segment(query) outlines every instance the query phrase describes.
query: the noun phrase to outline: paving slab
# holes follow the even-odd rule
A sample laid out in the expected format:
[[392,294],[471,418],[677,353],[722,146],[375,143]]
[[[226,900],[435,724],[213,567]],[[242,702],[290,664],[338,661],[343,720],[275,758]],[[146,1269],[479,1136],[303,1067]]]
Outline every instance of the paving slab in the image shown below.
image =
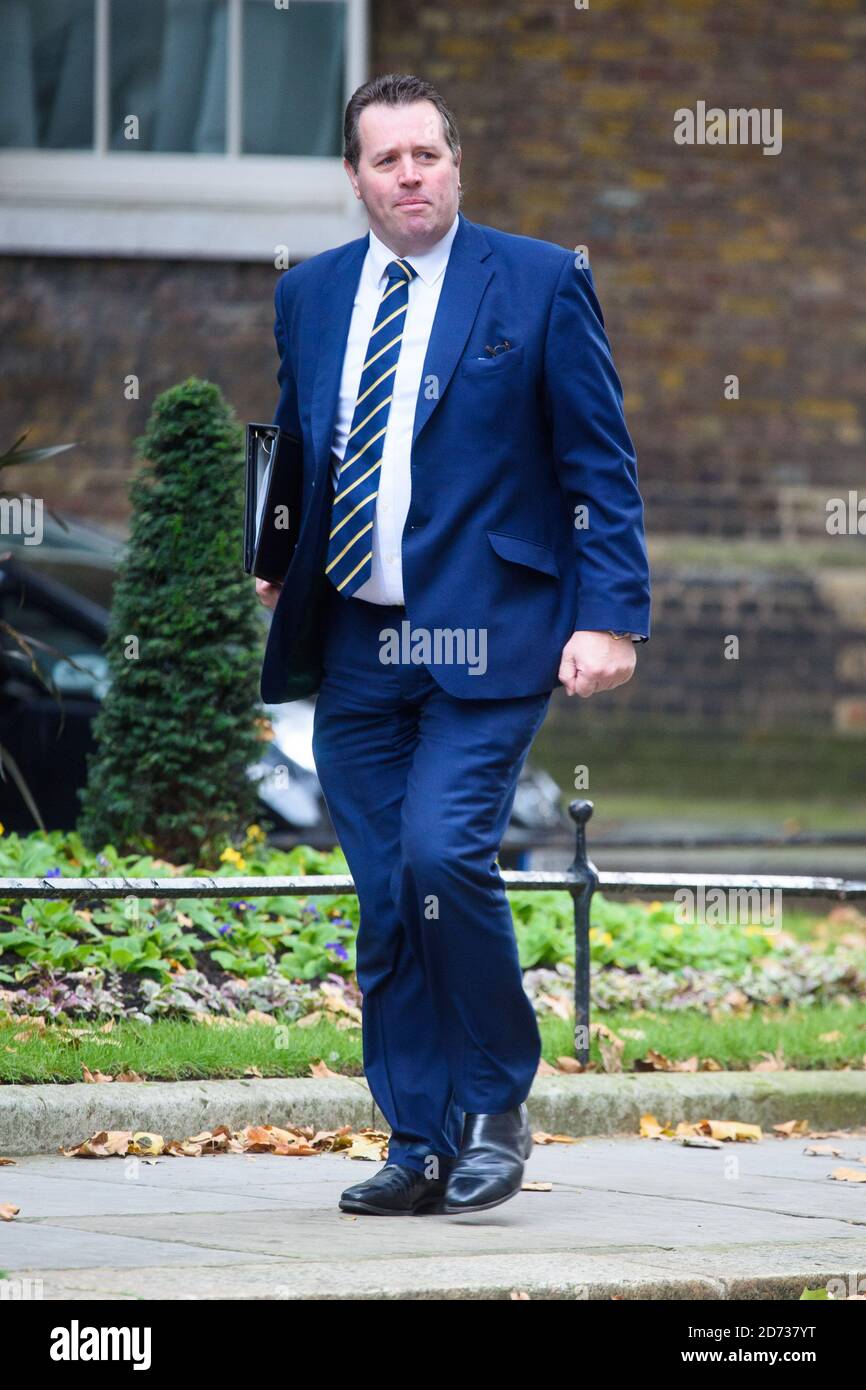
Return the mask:
[[514,1290],[549,1299],[797,1299],[805,1286],[820,1287],[833,1277],[866,1282],[866,1184],[845,1184],[830,1178],[835,1167],[866,1167],[866,1133],[849,1133],[832,1141],[841,1157],[808,1157],[804,1139],[775,1139],[699,1150],[666,1140],[587,1137],[574,1144],[536,1144],[524,1180],[551,1184],[548,1191],[524,1191],[497,1209],[465,1216],[369,1217],[340,1212],[337,1203],[342,1188],[377,1171],[380,1164],[328,1154],[305,1158],[264,1155],[230,1155],[129,1164],[129,1159],[82,1160],[36,1154],[0,1170],[0,1201],[12,1201],[22,1209],[14,1222],[0,1224],[0,1266],[12,1278],[38,1280],[44,1299],[508,1299]]

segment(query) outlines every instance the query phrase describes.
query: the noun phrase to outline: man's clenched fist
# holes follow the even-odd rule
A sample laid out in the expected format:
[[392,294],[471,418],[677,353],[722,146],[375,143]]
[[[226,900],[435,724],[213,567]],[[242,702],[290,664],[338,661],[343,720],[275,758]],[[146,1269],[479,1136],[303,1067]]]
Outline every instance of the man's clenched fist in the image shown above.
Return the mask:
[[628,638],[615,639],[605,632],[588,630],[575,632],[563,648],[558,677],[570,696],[575,693],[585,699],[597,692],[612,689],[628,681],[632,676],[636,663],[636,655],[633,642]]

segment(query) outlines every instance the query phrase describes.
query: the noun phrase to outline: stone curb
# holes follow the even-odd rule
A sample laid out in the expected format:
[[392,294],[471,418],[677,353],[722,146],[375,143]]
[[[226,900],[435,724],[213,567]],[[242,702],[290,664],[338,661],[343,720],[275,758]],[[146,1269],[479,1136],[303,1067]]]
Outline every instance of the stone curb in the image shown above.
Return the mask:
[[742,1249],[718,1252],[721,1271],[717,1278],[707,1274],[681,1275],[652,1268],[652,1259],[632,1252],[629,1258],[610,1254],[546,1252],[454,1257],[425,1255],[424,1260],[383,1258],[368,1262],[361,1279],[356,1263],[346,1268],[304,1261],[237,1264],[231,1267],[231,1279],[219,1278],[213,1266],[200,1265],[34,1270],[20,1270],[13,1279],[43,1280],[45,1301],[209,1300],[464,1301],[510,1300],[514,1291],[526,1292],[531,1299],[550,1301],[719,1301],[798,1300],[804,1288],[823,1287],[832,1277],[847,1281],[850,1258],[842,1255],[836,1261],[799,1248],[787,1255],[774,1247],[762,1246],[753,1249],[747,1275],[735,1272],[743,1260]]
[[[177,1140],[224,1123],[234,1130],[246,1124],[312,1125],[318,1129],[335,1129],[342,1126],[388,1128],[362,1078],[279,1078],[183,1082],[0,1085],[0,1157],[48,1153],[79,1143],[100,1130],[153,1131]],[[584,1074],[537,1077],[527,1102],[532,1129],[581,1137],[638,1133],[641,1114],[651,1112],[663,1126],[709,1118],[759,1123],[765,1131],[788,1120],[806,1120],[811,1129],[851,1129],[866,1125],[866,1071],[789,1071],[774,1073],[735,1072]]]

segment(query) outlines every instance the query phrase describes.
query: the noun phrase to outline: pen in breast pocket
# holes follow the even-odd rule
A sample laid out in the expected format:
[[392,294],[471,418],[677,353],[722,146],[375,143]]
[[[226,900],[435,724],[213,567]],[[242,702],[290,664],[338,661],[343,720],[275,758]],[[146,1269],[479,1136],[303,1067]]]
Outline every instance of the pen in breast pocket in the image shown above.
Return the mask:
[[500,355],[501,353],[510,349],[511,345],[508,340],[504,340],[493,347],[489,345],[485,345],[485,352],[492,356]]

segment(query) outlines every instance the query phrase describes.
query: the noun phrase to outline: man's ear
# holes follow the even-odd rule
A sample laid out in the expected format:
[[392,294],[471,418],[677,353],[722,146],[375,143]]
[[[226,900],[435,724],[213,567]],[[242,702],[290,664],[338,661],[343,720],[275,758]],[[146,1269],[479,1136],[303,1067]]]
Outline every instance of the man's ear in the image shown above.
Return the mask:
[[343,166],[351,184],[353,190],[357,199],[361,199],[361,194],[354,169],[347,159],[343,158]]

